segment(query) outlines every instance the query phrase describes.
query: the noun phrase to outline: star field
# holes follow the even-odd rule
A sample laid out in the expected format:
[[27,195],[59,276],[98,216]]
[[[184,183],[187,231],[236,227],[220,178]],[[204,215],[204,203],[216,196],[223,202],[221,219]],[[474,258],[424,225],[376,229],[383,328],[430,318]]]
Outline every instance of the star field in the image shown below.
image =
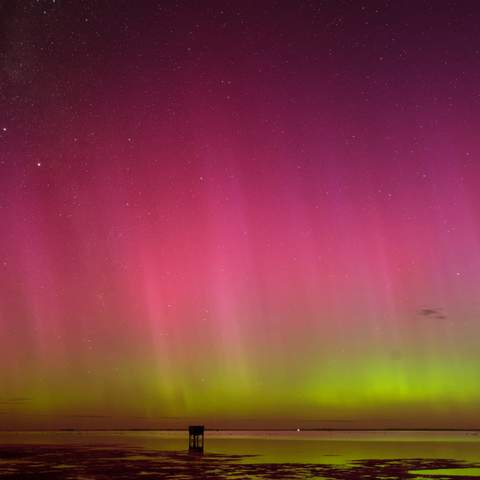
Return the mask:
[[479,428],[480,202],[480,140],[480,27],[477,1],[359,2],[221,2],[94,0],[81,2],[0,0],[0,417],[7,428],[138,428],[177,427],[198,419],[214,427],[396,427]]

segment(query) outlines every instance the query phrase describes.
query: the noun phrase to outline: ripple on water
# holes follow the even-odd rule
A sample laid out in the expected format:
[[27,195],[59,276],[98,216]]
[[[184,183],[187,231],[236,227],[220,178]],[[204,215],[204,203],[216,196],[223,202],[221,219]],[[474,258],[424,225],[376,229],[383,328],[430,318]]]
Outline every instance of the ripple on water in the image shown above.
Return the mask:
[[458,477],[467,478],[480,478],[480,468],[471,467],[473,468],[448,468],[442,469],[420,470],[414,470],[410,471],[411,474],[427,476],[448,477],[454,477],[458,480]]

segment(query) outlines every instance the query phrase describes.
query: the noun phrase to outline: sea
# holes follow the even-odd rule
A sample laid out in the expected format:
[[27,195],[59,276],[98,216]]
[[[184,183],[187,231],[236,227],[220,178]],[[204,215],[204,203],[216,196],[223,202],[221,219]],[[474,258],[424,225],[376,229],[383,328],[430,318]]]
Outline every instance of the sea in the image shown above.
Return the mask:
[[143,478],[154,479],[363,479],[395,480],[400,479],[463,479],[480,478],[480,432],[474,431],[206,431],[204,454],[188,453],[188,433],[183,431],[40,431],[36,432],[0,432],[0,479],[62,479],[95,480]]

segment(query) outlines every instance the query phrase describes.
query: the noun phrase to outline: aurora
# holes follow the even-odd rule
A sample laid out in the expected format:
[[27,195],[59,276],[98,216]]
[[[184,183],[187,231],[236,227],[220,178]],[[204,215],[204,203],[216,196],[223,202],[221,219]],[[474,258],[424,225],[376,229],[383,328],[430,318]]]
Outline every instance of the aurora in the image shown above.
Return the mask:
[[0,418],[3,429],[89,428],[177,428],[198,421],[214,428],[480,428],[480,346],[480,177],[478,29],[473,3],[461,1],[454,12],[442,5],[433,16],[428,2],[416,2],[415,7],[384,2],[349,5],[267,1],[263,6],[237,2],[193,6],[190,2],[117,2],[0,2],[0,219]]

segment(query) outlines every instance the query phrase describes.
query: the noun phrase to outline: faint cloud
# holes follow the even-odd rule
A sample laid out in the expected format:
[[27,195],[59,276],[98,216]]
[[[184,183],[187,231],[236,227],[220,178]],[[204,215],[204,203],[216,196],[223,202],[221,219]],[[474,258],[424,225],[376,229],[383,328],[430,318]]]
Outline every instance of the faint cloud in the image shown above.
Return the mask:
[[31,398],[23,397],[10,397],[8,398],[0,399],[0,405],[7,406],[9,406],[22,405],[31,401]]
[[112,418],[111,416],[107,415],[95,415],[77,414],[74,414],[70,415],[63,415],[63,417],[72,418],[97,418],[95,419],[102,418]]
[[418,315],[428,318],[437,319],[446,319],[447,317],[445,313],[443,312],[441,308],[427,307],[418,310]]

